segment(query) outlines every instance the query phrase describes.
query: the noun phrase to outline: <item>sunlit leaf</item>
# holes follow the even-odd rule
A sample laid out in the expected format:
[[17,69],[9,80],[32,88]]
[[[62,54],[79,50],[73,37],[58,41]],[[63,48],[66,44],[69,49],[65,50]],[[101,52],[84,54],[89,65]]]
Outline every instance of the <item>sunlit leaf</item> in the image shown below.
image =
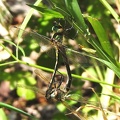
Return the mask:
[[51,9],[40,7],[28,4],[27,5],[39,11],[43,14],[54,17],[55,18],[64,18],[63,15],[58,12],[55,11]]
[[79,6],[77,0],[65,0],[66,6],[68,10],[72,16],[75,22],[78,24],[82,31],[85,31],[83,32],[87,34],[87,27],[85,23],[84,19]]
[[113,52],[112,48],[110,44],[110,40],[109,42],[108,37],[105,31],[100,22],[96,19],[92,17],[88,16],[87,18],[91,24],[93,28],[96,33],[100,43],[105,52],[113,58]]

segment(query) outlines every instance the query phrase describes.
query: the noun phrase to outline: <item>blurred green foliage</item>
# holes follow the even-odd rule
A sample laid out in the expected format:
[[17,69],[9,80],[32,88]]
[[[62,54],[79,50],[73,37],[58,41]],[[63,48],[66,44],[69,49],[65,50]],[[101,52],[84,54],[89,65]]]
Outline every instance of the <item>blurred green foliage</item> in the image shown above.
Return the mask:
[[[73,35],[73,31],[69,31],[68,33],[72,35],[73,38],[75,37],[75,41],[78,43],[90,48],[94,48],[97,51],[98,59],[94,58],[102,63],[103,63],[102,68],[100,65],[99,70],[97,69],[91,72],[86,68],[90,75],[91,73],[95,74],[95,78],[96,78],[106,83],[110,84],[114,85],[115,78],[114,76],[113,80],[109,80],[109,83],[108,82],[105,77],[106,75],[106,71],[108,67],[113,70],[115,75],[116,74],[119,78],[120,76],[119,70],[120,70],[119,62],[115,57],[119,57],[118,54],[118,49],[113,42],[117,41],[118,43],[118,36],[119,36],[115,29],[114,24],[118,24],[115,22],[117,21],[108,9],[99,1],[94,0],[90,0],[78,1],[78,5],[76,0],[65,0],[61,1],[51,0],[46,2],[48,3],[47,4],[41,3],[38,5],[28,5],[40,12],[40,17],[31,14],[31,15],[25,17],[30,19],[25,19],[26,24],[23,23],[24,28],[27,26],[33,30],[37,30],[37,32],[41,34],[46,36],[50,36],[52,32],[52,30],[51,29],[55,20],[58,21],[61,19],[65,20],[64,24],[68,23],[66,24],[68,25],[64,27],[70,28],[72,26],[74,29],[74,33],[78,31],[77,35]],[[2,61],[0,65],[1,76],[0,82],[4,81],[5,80],[10,81],[11,89],[15,89],[16,87],[16,83],[28,85],[32,86],[36,84],[36,80],[35,79],[32,75],[34,73],[26,71],[25,71],[20,68],[20,69],[15,66],[16,64],[12,63],[9,64],[10,61],[14,61],[15,60],[12,56],[12,54],[17,58],[16,53],[16,49],[20,49],[16,46],[14,46],[13,49],[13,54],[12,52],[10,58],[4,61]],[[25,56],[28,57],[30,56],[32,51],[35,51],[39,53],[40,46],[39,46],[38,42],[40,42],[32,38],[28,34],[24,39],[24,41],[20,44],[19,45],[23,50],[25,52]],[[44,53],[37,59],[36,63],[39,67],[39,65],[44,66],[49,68],[53,68],[54,66],[55,60],[51,58]],[[23,96],[23,91],[24,93],[24,97],[29,100],[34,99],[36,94],[28,90],[24,90],[20,88],[17,88],[17,93],[19,96]],[[81,91],[83,84],[80,79],[76,80],[74,77],[73,85],[79,90],[76,92]],[[23,58],[23,53],[19,50],[18,55],[19,60],[17,61],[16,59],[16,61],[18,65],[18,63],[30,66],[32,65],[26,63],[26,62],[21,61],[22,56]],[[79,76],[84,70],[80,67],[76,67],[76,68],[73,72],[77,74]],[[3,71],[6,69],[11,67],[15,67],[15,71],[8,73]],[[101,88],[105,86],[99,86],[102,84],[97,84],[95,88],[97,93],[101,92]],[[91,109],[83,109],[83,113],[91,115],[94,113],[89,114],[90,110]],[[67,120],[68,118],[61,113],[63,117],[58,119],[63,119]],[[54,120],[57,120],[57,116],[62,116],[56,113]],[[10,44],[11,43],[5,42],[4,46],[9,46]],[[94,95],[91,95],[91,98],[95,98],[96,102],[97,100]],[[113,1],[112,6],[114,7],[115,3]],[[95,82],[96,79],[92,78],[92,82],[93,80]],[[64,64],[60,61],[61,65],[63,65]],[[67,42],[68,44],[69,42],[69,38]],[[89,113],[84,113],[87,111]],[[66,37],[70,38],[67,35]],[[81,92],[78,94],[81,95]],[[71,47],[69,44],[67,45]],[[33,65],[33,67],[37,67],[35,66]],[[7,65],[5,64],[8,63]]]

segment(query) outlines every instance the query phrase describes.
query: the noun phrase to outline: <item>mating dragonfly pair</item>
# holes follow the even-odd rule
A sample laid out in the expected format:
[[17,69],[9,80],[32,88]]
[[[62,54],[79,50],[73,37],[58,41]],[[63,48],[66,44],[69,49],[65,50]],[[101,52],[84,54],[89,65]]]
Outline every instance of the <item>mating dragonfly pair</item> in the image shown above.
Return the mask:
[[[34,31],[29,31],[29,33],[20,29],[18,30],[25,32],[23,33],[28,34],[32,37],[38,41],[42,49],[43,49],[41,45],[53,46],[52,47],[53,49],[51,50],[55,51],[56,61],[53,74],[51,79],[50,82],[46,96],[49,100],[49,97],[47,97],[47,94],[51,94],[48,92],[52,91],[52,86],[54,83],[55,76],[56,74],[57,69],[58,71],[58,66],[60,58],[61,55],[63,60],[63,61],[66,67],[67,75],[67,80],[65,90],[66,92],[69,91],[71,85],[72,79],[70,67],[69,60],[70,59],[73,58],[75,62],[75,58],[77,55],[78,59],[76,61],[78,61],[79,62],[82,57],[83,59],[83,56],[87,56],[90,57],[90,55],[83,53],[70,49],[61,42],[63,42],[63,38],[64,34],[66,31],[66,29],[64,30],[61,24],[56,22],[54,22],[54,26],[52,27],[53,35],[51,38],[45,36],[38,33]],[[79,46],[82,50],[86,51],[86,49],[82,46],[81,45]],[[86,63],[88,62],[85,58],[82,62],[82,63]],[[92,49],[88,49],[89,53]],[[70,55],[69,59],[68,58],[68,54]],[[45,50],[41,50],[43,51]],[[95,52],[94,50],[93,52]]]
[[54,97],[57,95],[55,95],[57,91],[56,90],[60,91],[59,90],[60,86],[61,86],[62,80],[61,78],[61,82],[60,82],[58,87],[56,89],[55,85],[56,87],[55,83],[55,79],[58,68],[58,67],[60,56],[62,56],[64,62],[66,67],[68,79],[67,78],[66,86],[64,90],[65,90],[65,92],[69,91],[71,85],[72,79],[69,63],[66,53],[66,45],[65,47],[62,43],[64,32],[65,32],[61,24],[56,22],[54,22],[54,26],[52,27],[53,35],[51,38],[47,37],[37,33],[38,32],[32,31],[31,31],[28,33],[27,32],[20,29],[18,29],[26,34],[30,34],[29,35],[35,39],[36,39],[41,43],[39,44],[46,45],[52,45],[54,49],[56,58],[56,61],[53,74],[52,73],[52,77],[49,84],[48,89],[46,92],[46,95],[45,96],[47,100],[51,98],[53,95]]
[[[32,31],[28,33],[29,35],[38,40],[43,44],[51,44],[55,50],[56,60],[56,61],[53,74],[52,73],[52,77],[49,83],[48,88],[46,92],[46,95],[45,96],[47,100],[52,99],[56,99],[58,101],[62,101],[62,102],[66,100],[67,99],[69,95],[67,94],[69,91],[71,86],[72,78],[69,62],[68,58],[66,53],[72,52],[72,53],[77,55],[78,56],[84,55],[88,56],[87,54],[81,53],[77,51],[70,49],[62,43],[63,38],[64,34],[65,31],[60,23],[55,22],[53,28],[52,27],[53,32],[53,36],[50,38],[37,33],[37,32]],[[65,88],[61,89],[61,86],[64,79],[64,77],[61,73],[60,76],[60,80],[58,81],[56,80],[56,76],[58,69],[59,60],[60,56],[62,56],[64,63],[66,67],[67,73],[67,79],[66,83]],[[40,76],[42,76],[39,71],[39,70],[36,69],[35,72],[41,79],[42,77]],[[75,114],[81,118],[83,117],[77,113],[76,111]],[[71,109],[72,108],[67,107],[68,108],[69,108],[70,111]],[[26,32],[25,30],[24,32]]]

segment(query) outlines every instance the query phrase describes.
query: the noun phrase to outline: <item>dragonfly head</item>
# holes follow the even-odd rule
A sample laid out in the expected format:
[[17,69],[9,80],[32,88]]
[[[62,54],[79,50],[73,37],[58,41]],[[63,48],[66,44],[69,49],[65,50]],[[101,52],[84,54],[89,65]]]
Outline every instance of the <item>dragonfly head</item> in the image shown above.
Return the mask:
[[52,28],[52,31],[56,33],[63,33],[63,28],[61,24],[56,22],[55,20],[54,25]]
[[54,97],[58,94],[57,93],[56,89],[52,88],[50,90],[49,88],[46,92],[46,95],[45,96],[47,100],[49,100],[53,98],[56,98]]
[[65,92],[57,88],[52,89],[50,90],[49,88],[46,92],[46,96],[45,96],[47,100],[54,99],[58,101],[63,101],[65,94]]

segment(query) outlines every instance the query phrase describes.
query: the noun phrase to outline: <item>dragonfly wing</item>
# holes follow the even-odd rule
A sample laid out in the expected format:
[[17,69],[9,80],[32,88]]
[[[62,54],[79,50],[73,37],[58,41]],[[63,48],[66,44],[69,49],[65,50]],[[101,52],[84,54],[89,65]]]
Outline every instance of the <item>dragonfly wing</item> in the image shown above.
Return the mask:
[[[35,69],[34,72],[40,79],[42,81],[47,85],[49,84],[50,78],[50,74],[46,74],[48,73],[41,71],[43,70],[37,69]],[[43,74],[44,74],[44,75],[43,76]],[[45,76],[46,76],[46,77],[45,78]]]
[[30,34],[32,37],[38,41],[41,48],[41,52],[46,52],[47,51],[48,56],[53,57],[51,58],[55,58],[55,51],[56,51],[53,45],[52,44],[51,39],[45,36],[33,31],[31,31]]
[[41,48],[41,52],[43,53],[47,51],[48,56],[52,57],[50,58],[55,58],[55,53],[56,51],[54,46],[52,45],[51,40],[51,39],[45,36],[33,31],[30,32],[32,33],[30,33],[32,37],[38,41]]
[[[51,38],[47,37],[36,32],[31,30],[23,30],[17,27],[15,27],[11,29],[15,29],[13,30],[18,32],[16,33],[18,33],[22,32],[23,34],[22,35],[23,41],[22,42],[25,46],[23,47],[34,47],[32,48],[40,47],[40,53],[42,53],[47,52],[47,53],[50,57],[55,58],[55,49],[51,42]],[[20,42],[19,40],[18,42]]]
[[[41,45],[46,45],[50,44],[50,38],[40,34],[35,31],[31,30],[24,30],[19,28],[15,26],[14,27],[14,28],[18,33],[22,33],[22,37],[27,39],[27,36],[29,36],[35,39],[36,40],[38,41],[36,42],[43,44]],[[28,41],[29,41],[29,40],[28,39]]]
[[83,64],[81,65],[86,64],[90,63],[89,62],[87,58],[85,58],[87,57],[83,55],[78,53],[78,52],[71,49],[65,48],[65,51],[67,56],[65,56],[64,52],[63,52],[61,48],[60,51],[63,57],[66,58],[67,57],[67,59],[65,59],[69,61],[65,61],[64,62],[68,63],[69,62],[70,65],[71,63],[74,64]]
[[77,111],[72,107],[68,105],[66,101],[62,101],[63,105],[73,114],[78,118],[81,120],[85,120],[87,119],[83,116]]
[[74,101],[78,103],[78,102],[82,105],[87,105],[96,106],[96,109],[98,107],[99,109],[99,103],[95,101],[90,101],[87,99],[82,97],[81,95],[77,94],[68,94],[66,97],[66,99]]
[[[86,99],[77,94],[68,94],[67,96],[66,94],[65,100],[67,100],[63,102],[65,102],[65,104],[63,103],[71,112],[72,114],[76,115],[77,113],[77,117],[80,117],[78,118],[85,120],[83,119],[88,120],[94,120],[94,116],[88,114],[87,116],[87,113],[85,118],[84,119],[83,114],[86,114],[82,112],[86,110],[84,109],[88,109],[97,114],[98,110],[101,110],[99,103],[98,103],[95,101],[89,101]],[[72,103],[73,100],[73,102],[72,106],[68,107],[70,106],[67,104],[67,101],[71,103]],[[74,106],[76,103],[78,106],[78,103],[81,103],[79,105],[81,105],[76,108]]]
[[21,84],[17,84],[17,87],[27,89],[35,92],[36,93],[40,93],[38,94],[44,95],[45,94],[41,89],[40,91],[37,87],[33,86],[29,86]]
[[[39,69],[35,69],[34,72],[40,79],[41,80],[47,85],[49,85],[52,75],[50,75],[50,74],[43,71]],[[58,70],[55,76],[54,85],[56,86],[53,86],[57,88],[61,87],[61,85],[64,79],[64,77],[60,72],[59,74]]]
[[100,62],[99,62],[96,60],[95,59],[96,56],[92,54],[83,52],[76,51],[68,48],[66,47],[65,46],[67,57],[68,55],[69,62],[75,64],[80,64],[85,67],[98,65],[99,67],[101,65]]

